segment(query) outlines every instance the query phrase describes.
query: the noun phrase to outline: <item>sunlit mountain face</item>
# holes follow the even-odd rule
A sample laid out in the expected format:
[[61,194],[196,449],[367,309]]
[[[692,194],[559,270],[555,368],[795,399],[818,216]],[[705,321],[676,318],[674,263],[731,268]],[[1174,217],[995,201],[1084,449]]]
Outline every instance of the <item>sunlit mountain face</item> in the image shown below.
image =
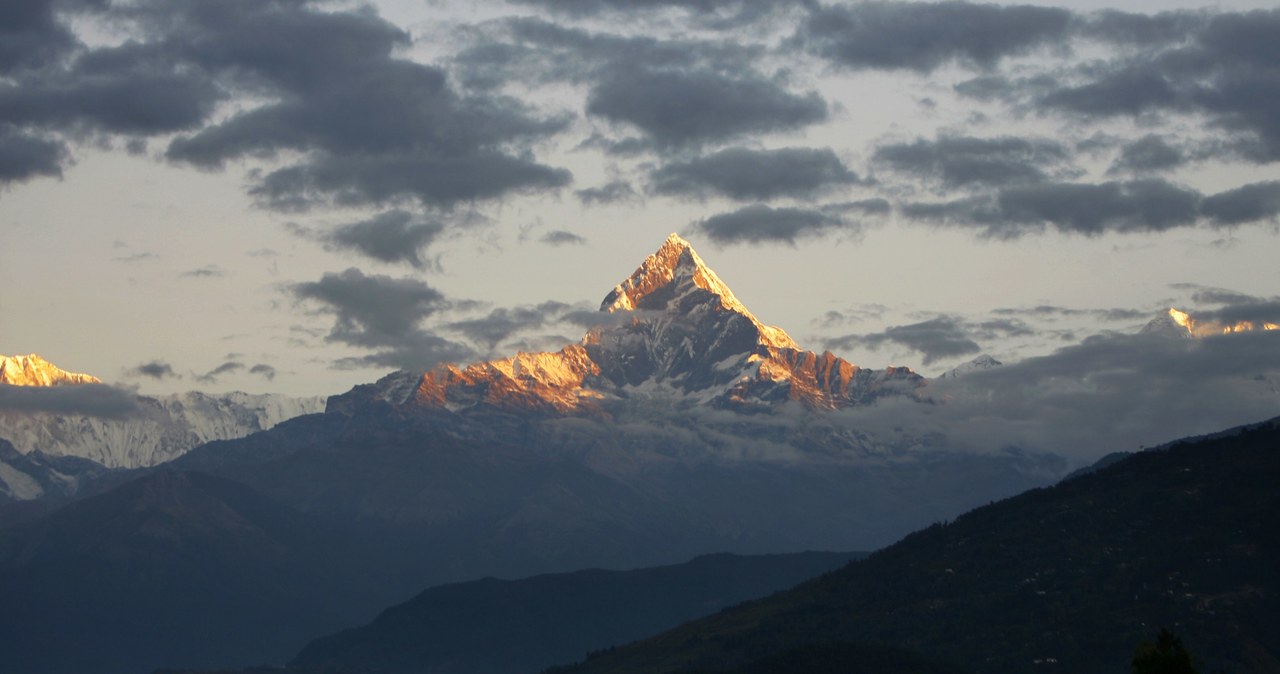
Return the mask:
[[1241,321],[1231,324],[1196,319],[1186,312],[1171,307],[1167,313],[1174,323],[1184,329],[1190,335],[1194,337],[1203,337],[1218,334],[1227,334],[1259,330],[1268,331],[1280,329],[1280,324],[1265,322]]
[[36,354],[5,356],[0,355],[0,384],[23,386],[39,386],[43,387],[70,384],[102,383],[100,379],[91,375],[65,371]]
[[802,349],[783,329],[763,324],[737,298],[685,240],[673,233],[636,271],[605,296],[595,324],[580,341],[557,352],[525,353],[463,367],[447,365],[425,373],[399,372],[331,400],[330,409],[337,412],[356,398],[375,396],[396,405],[443,408],[456,411],[479,406],[569,414],[607,415],[611,402],[650,396],[680,399],[692,405],[747,412],[767,410],[777,403],[793,401],[809,409],[840,409],[866,403],[885,395],[912,395],[925,380],[907,367],[867,370],[827,352],[821,354]]

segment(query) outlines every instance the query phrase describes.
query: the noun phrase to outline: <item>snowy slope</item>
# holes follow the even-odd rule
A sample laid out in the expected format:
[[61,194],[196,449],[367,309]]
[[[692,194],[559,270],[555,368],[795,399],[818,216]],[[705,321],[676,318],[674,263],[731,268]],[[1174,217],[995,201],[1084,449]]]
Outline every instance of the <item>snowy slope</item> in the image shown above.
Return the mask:
[[323,411],[324,399],[319,397],[297,398],[271,394],[255,395],[238,392],[214,395],[197,392],[189,392],[159,397],[138,397],[144,413],[132,418],[114,419],[85,416],[0,411],[0,437],[9,440],[23,454],[38,450],[50,456],[73,456],[87,458],[111,468],[131,468],[151,466],[166,462],[205,442],[242,437],[271,427],[292,417]]

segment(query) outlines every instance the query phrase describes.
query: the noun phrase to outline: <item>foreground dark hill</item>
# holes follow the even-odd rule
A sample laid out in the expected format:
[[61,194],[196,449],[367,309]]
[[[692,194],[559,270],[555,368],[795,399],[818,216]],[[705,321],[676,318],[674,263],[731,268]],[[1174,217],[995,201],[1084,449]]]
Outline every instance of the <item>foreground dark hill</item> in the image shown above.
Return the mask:
[[1125,672],[1137,644],[1165,626],[1175,631],[1206,664],[1205,671],[1280,672],[1280,446],[1280,419],[1259,426],[1219,437],[1185,441],[1157,451],[1144,452],[1050,488],[1035,490],[928,528],[843,569],[764,600],[749,603],[565,669],[564,674],[713,670],[756,671],[748,664],[799,647],[826,642],[890,644],[959,661],[980,672]]
[[335,530],[230,480],[194,473],[159,470],[104,494],[76,502],[41,520],[0,532],[0,635],[0,669],[6,672],[140,672],[173,662],[245,664],[284,659],[311,636],[344,625],[352,612],[367,611],[389,598],[379,592],[390,551],[376,547],[378,542],[351,532]]
[[316,640],[304,649],[291,664],[302,667],[336,666],[399,673],[417,672],[493,674],[524,674],[582,656],[586,652],[623,644],[748,599],[760,597],[829,571],[861,555],[815,552],[764,556],[709,555],[683,564],[627,571],[588,570],[509,581],[491,578],[428,589],[406,603],[388,609],[370,624]]

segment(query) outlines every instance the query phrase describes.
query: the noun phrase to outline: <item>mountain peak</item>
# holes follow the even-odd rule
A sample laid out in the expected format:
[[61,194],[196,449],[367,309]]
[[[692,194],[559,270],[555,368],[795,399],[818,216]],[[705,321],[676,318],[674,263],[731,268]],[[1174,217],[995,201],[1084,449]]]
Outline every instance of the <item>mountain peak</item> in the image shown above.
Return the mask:
[[1206,320],[1192,316],[1187,312],[1171,307],[1167,311],[1162,313],[1142,328],[1140,333],[1182,338],[1200,338],[1212,335],[1249,332],[1257,330],[1266,331],[1280,330],[1280,324],[1267,321],[1256,321],[1244,320],[1229,324],[1213,320]]
[[740,314],[749,319],[759,331],[764,345],[780,348],[800,349],[793,339],[779,328],[764,325],[738,300],[732,291],[702,259],[689,242],[672,232],[657,251],[647,257],[631,276],[615,287],[603,300],[600,310],[607,312],[642,310],[672,312],[691,292],[702,290],[717,298],[721,309]]
[[0,355],[0,384],[23,386],[37,386],[44,387],[71,384],[101,384],[101,380],[91,375],[64,371],[36,354],[9,356]]

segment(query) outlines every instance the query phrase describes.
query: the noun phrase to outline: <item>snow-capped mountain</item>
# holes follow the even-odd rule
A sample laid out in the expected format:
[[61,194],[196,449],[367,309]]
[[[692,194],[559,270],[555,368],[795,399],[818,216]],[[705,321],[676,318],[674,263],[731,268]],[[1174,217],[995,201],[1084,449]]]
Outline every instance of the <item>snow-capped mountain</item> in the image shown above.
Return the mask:
[[649,396],[681,399],[689,404],[756,412],[790,400],[814,409],[836,409],[868,402],[882,395],[910,394],[925,381],[908,368],[864,369],[834,355],[803,350],[784,330],[761,323],[735,296],[686,241],[674,233],[638,269],[603,298],[600,320],[580,341],[557,352],[527,353],[463,367],[447,365],[425,373],[398,372],[330,400],[329,411],[345,411],[365,400],[378,399],[397,405],[443,408],[455,411],[481,406],[513,410],[534,410],[557,414],[606,414],[611,402]]
[[91,375],[64,371],[36,354],[28,355],[6,356],[0,355],[0,384],[23,386],[50,386],[72,384],[103,383],[99,379]]
[[[22,454],[40,453],[45,457],[77,457],[89,459],[108,468],[132,468],[152,466],[168,461],[203,443],[242,437],[271,427],[290,418],[323,411],[324,398],[233,392],[221,394],[189,392],[156,397],[136,396],[140,412],[123,418],[108,418],[84,415],[0,409],[0,437],[8,441]],[[101,380],[91,375],[64,371],[36,354],[0,358],[0,385],[32,387],[102,385]]]
[[1268,331],[1280,329],[1280,323],[1243,321],[1230,324],[1225,324],[1210,320],[1199,319],[1184,311],[1172,307],[1147,323],[1139,333],[1150,334],[1186,339],[1191,338],[1200,338],[1213,335],[1249,332],[1257,330]]
[[987,354],[982,354],[972,360],[938,376],[937,379],[955,379],[969,374],[975,372],[989,370],[1003,365],[1002,362]]
[[107,418],[79,415],[0,411],[0,438],[9,439],[23,454],[38,450],[47,455],[84,457],[112,468],[133,468],[151,466],[166,462],[203,443],[242,437],[271,427],[289,418],[323,411],[324,399],[320,397],[293,397],[271,394],[250,394],[239,392],[220,394],[188,392],[157,397],[137,396],[141,413],[125,418]]
[[50,456],[38,451],[25,454],[19,452],[6,440],[0,438],[0,503],[7,501],[25,501],[51,496],[64,496],[76,493],[83,483],[109,470],[100,464],[91,460],[72,456]]

